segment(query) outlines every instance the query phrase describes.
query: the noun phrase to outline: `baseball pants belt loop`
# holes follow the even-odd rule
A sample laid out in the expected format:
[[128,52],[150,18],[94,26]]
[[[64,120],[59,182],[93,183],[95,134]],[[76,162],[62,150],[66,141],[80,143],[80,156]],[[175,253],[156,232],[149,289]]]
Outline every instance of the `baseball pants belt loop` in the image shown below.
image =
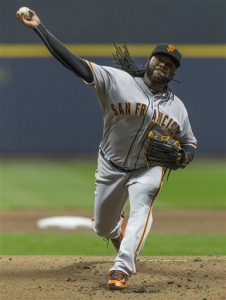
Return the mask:
[[122,172],[123,172],[129,173],[137,170],[139,169],[125,169],[121,167],[116,164],[106,156],[106,155],[103,151],[101,147],[100,148],[100,153],[102,157],[106,160],[115,168]]

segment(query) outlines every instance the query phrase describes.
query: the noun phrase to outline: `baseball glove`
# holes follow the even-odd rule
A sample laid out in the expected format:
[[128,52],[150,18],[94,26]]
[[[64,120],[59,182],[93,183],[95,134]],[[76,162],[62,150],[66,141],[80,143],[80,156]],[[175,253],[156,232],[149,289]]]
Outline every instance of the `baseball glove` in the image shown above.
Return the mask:
[[180,143],[169,136],[165,136],[157,134],[152,131],[150,131],[148,137],[145,154],[146,158],[147,164],[154,164],[161,165],[168,168],[172,170],[175,170],[183,166],[181,163],[182,157],[182,153],[183,151],[181,146]]

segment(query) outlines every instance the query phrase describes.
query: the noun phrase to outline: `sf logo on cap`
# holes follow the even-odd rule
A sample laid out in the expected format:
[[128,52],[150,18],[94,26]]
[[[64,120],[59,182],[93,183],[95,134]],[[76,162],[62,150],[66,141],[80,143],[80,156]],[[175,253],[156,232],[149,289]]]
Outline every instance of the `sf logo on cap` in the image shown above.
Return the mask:
[[176,49],[176,47],[174,45],[170,44],[168,44],[167,49],[168,52],[171,53],[175,51]]

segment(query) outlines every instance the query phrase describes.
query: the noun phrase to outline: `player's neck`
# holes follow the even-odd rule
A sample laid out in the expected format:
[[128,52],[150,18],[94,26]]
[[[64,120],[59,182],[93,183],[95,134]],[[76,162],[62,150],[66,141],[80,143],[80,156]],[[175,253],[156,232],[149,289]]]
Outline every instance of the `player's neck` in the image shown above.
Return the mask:
[[143,79],[146,85],[152,90],[157,92],[161,92],[164,91],[165,87],[166,89],[166,84],[164,83],[159,83],[155,81],[150,80],[146,74],[145,74]]

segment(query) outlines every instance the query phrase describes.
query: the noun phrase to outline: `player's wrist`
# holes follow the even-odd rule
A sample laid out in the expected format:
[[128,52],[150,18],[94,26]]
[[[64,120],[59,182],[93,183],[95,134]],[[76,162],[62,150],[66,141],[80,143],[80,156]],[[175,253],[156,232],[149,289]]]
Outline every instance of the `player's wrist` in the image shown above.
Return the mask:
[[193,159],[195,155],[196,148],[192,147],[194,146],[188,145],[183,145],[181,151],[181,157],[180,166],[183,168],[187,166]]
[[181,168],[185,168],[189,163],[192,159],[190,153],[186,151],[186,150],[182,148],[181,153],[181,159],[179,164]]
[[41,30],[39,31],[43,30],[47,30],[46,29],[43,23],[40,21],[39,25],[38,23],[37,26],[32,29],[36,30]]

